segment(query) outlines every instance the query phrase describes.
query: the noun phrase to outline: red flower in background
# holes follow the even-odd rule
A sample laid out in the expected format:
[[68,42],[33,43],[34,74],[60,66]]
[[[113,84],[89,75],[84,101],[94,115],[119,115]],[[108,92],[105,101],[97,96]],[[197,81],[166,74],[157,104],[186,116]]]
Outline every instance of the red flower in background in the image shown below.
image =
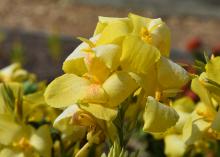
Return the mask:
[[191,90],[189,89],[185,91],[185,95],[189,97],[195,102],[199,101],[199,97]]
[[203,44],[201,39],[197,37],[195,37],[189,40],[188,41],[186,45],[187,50],[190,52],[194,52],[201,48]]

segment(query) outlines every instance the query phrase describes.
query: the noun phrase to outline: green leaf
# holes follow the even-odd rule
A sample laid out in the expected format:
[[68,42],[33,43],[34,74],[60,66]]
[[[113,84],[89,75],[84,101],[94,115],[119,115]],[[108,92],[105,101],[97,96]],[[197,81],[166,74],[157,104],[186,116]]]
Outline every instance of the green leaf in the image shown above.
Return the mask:
[[205,50],[204,55],[204,56],[206,63],[209,63],[210,61],[209,57],[207,52]]

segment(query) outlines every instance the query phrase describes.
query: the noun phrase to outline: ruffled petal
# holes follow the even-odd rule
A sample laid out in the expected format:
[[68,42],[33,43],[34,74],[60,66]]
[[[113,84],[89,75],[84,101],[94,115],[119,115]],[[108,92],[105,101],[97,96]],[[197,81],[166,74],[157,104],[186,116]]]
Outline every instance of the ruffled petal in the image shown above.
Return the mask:
[[150,18],[146,18],[141,16],[130,13],[128,16],[129,20],[130,19],[132,27],[132,34],[134,34],[139,35],[141,31],[141,30],[143,27],[147,27],[149,23],[151,20]]
[[129,27],[126,22],[122,21],[114,21],[110,23],[109,23],[104,29],[102,32],[100,37],[98,41],[97,42],[97,46],[110,43],[118,43],[122,41],[123,37],[129,33]]
[[154,47],[148,44],[141,40],[139,36],[129,35],[128,35],[123,42],[122,49],[122,55],[120,61],[121,59],[122,64],[122,68],[126,70],[134,72],[140,74],[146,74],[151,67],[159,60],[160,56],[160,52]]
[[145,109],[143,116],[144,121],[144,125],[143,130],[146,132],[163,132],[167,130],[169,128],[175,125],[179,118],[179,117],[176,111],[172,108],[161,103],[156,101],[153,97],[149,96],[147,100],[146,106]]
[[152,19],[149,24],[148,28],[151,36],[152,36],[152,45],[156,46],[160,51],[163,56],[169,57],[170,52],[171,38],[170,31],[166,24],[159,18],[157,19]]
[[169,58],[161,57],[158,63],[157,64],[157,71],[158,81],[163,89],[178,89],[185,85],[189,80],[190,79],[188,73],[182,67],[168,59]]
[[127,22],[128,20],[128,18],[121,18],[109,17],[105,17],[99,16],[99,21],[96,26],[94,33],[94,35],[96,35],[102,33],[102,32],[107,25],[111,22],[116,21],[122,21]]
[[216,58],[209,60],[211,61],[207,63],[205,67],[206,69],[206,71],[208,78],[218,83],[219,85],[220,83],[220,77],[219,73],[220,69],[220,57],[214,57]]
[[155,94],[155,93],[157,86],[157,82],[156,69],[153,65],[152,69],[151,67],[148,72],[146,73],[148,74],[138,74],[131,72],[129,73],[133,79],[135,79],[139,86],[140,86],[144,89],[146,97],[147,96],[154,96]]

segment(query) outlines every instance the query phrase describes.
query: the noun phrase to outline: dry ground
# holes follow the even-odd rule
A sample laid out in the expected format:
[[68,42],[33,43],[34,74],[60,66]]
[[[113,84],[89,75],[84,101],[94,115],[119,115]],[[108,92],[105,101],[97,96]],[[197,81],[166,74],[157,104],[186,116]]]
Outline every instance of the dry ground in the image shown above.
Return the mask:
[[[119,9],[121,8],[113,8],[109,6],[91,6],[73,3],[62,3],[60,1],[54,0],[0,0],[0,27],[15,28],[19,28],[23,30],[30,31],[52,32],[57,31],[65,35],[74,36],[78,36],[89,37],[93,31],[99,15],[106,16],[117,16],[121,17],[125,16],[130,12],[134,12],[140,14],[144,16],[157,17],[156,15],[153,15],[149,12],[145,10],[133,10],[129,8]],[[206,45],[210,47],[220,42],[220,20],[215,18],[191,17],[184,17],[173,15],[174,16],[164,17],[163,18],[169,26],[172,32],[172,47],[176,48],[183,49],[187,40],[194,36],[201,37]]]

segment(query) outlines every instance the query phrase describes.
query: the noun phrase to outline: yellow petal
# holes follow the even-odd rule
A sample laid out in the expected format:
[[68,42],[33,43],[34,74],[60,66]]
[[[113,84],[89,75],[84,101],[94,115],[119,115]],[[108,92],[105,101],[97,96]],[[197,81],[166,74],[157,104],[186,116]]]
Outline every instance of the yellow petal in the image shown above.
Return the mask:
[[139,85],[140,86],[144,89],[146,96],[154,96],[155,94],[156,89],[157,85],[157,78],[156,73],[156,69],[153,65],[153,67],[149,69],[149,71],[145,74],[136,74],[132,72],[129,73],[133,79],[137,80],[136,81]]
[[98,104],[82,104],[84,105],[79,105],[81,109],[82,109],[88,112],[94,116],[95,117],[99,119],[106,120],[106,121],[110,121],[114,120],[117,115],[117,110],[115,109],[113,109],[106,107],[103,106]]
[[163,132],[167,130],[169,128],[175,125],[179,118],[179,117],[176,111],[172,108],[161,103],[156,101],[153,97],[149,96],[147,100],[146,106],[145,109],[143,116],[144,121],[144,125],[143,130],[146,132]]
[[88,86],[87,91],[86,90],[85,95],[80,102],[85,103],[98,103],[102,104],[107,103],[107,102],[109,99],[109,97],[106,92],[102,87],[101,85],[97,84],[90,84],[92,85]]
[[23,99],[24,100],[32,104],[45,104],[45,100],[43,96],[43,91],[40,91],[30,94],[24,96]]
[[76,76],[77,75],[71,74],[65,74],[62,76],[57,78],[49,84],[44,94],[46,102],[51,106],[54,107],[61,108],[81,101],[86,103],[86,102],[90,101],[93,103],[104,103],[106,102],[108,98],[103,89],[102,89],[100,85],[93,84],[88,80],[84,78]]
[[185,85],[189,80],[189,76],[188,74],[182,67],[168,59],[164,57],[161,57],[158,63],[157,62],[158,80],[160,84],[163,89],[170,89],[175,88],[173,89],[178,89]]
[[62,132],[62,138],[64,141],[67,140],[71,139],[71,141],[75,141],[80,140],[85,137],[86,129],[87,128],[83,126],[73,125],[70,123],[72,119],[72,117],[76,114],[82,110],[78,107],[79,106],[75,104],[67,107],[57,118],[54,122],[53,127],[54,127],[60,131]]
[[36,150],[37,150],[42,157],[51,157],[52,141],[50,133],[49,126],[45,125],[42,126],[35,131],[34,132],[30,138],[30,143],[35,149]]
[[55,120],[53,125],[56,127],[61,120],[72,117],[76,112],[80,111],[79,107],[75,104],[73,105],[71,105],[66,108]]
[[183,130],[183,128],[185,124],[190,117],[191,113],[184,112],[177,110],[176,110],[179,116],[179,119],[176,124],[172,129],[175,133],[182,134]]
[[159,18],[158,19],[154,19],[149,22],[149,26],[148,27],[150,34],[152,38],[152,45],[156,46],[160,51],[162,55],[168,57],[170,53],[170,49],[171,37],[169,29],[165,23]]
[[173,106],[175,109],[176,110],[184,112],[190,113],[194,110],[195,106],[195,105],[192,99],[188,97],[183,97],[179,99],[178,98],[175,102],[174,100]]
[[92,143],[87,142],[77,153],[75,156],[76,157],[88,157],[89,155],[89,153],[93,145]]
[[215,81],[208,78],[207,73],[203,72],[199,77],[199,80],[204,87],[210,92],[211,96],[212,96],[218,101],[220,101],[220,84]]
[[75,52],[80,50],[77,49],[82,49],[88,47],[86,43],[84,43],[82,44],[68,56],[66,60],[64,61],[63,66],[62,68],[65,73],[73,73],[78,75],[82,75],[87,72],[86,65],[85,67],[84,59],[86,55],[86,53],[82,52]]
[[212,104],[210,92],[202,85],[198,78],[196,78],[192,80],[191,84],[191,88],[193,91],[194,92],[199,96],[202,101],[203,102],[207,105],[211,107],[213,107],[213,104]]
[[12,64],[0,70],[0,80],[7,82],[7,81],[11,81],[12,77],[13,74],[16,70],[21,68],[21,65],[19,63],[15,63],[13,64]]
[[102,33],[102,32],[107,25],[107,24],[108,23],[98,22],[95,29],[94,34],[94,35],[98,35],[98,34]]
[[184,126],[183,131],[183,139],[187,145],[193,144],[195,141],[200,140],[207,130],[210,126],[210,123],[205,121],[203,118],[195,113],[193,113],[189,119],[187,121]]
[[128,21],[128,18],[121,18],[109,17],[105,17],[99,16],[99,22],[98,22],[96,27],[95,30],[94,35],[96,35],[102,33],[102,32],[107,25],[112,22],[117,21],[126,21],[124,22]]
[[106,24],[116,21],[120,21],[127,22],[128,20],[128,18],[124,18],[112,17],[107,17],[99,16],[98,18],[100,22],[104,23],[108,23]]
[[[86,66],[84,62],[84,59],[87,53],[88,52],[84,52],[85,49],[89,49],[90,48],[88,43],[84,42],[83,42],[67,57],[63,64],[63,66],[62,68],[65,73],[73,73],[77,75],[82,75],[87,72]],[[97,43],[96,42],[99,37],[99,35],[98,35],[91,38],[90,37],[90,41],[93,43]]]
[[57,78],[49,84],[44,94],[46,102],[51,106],[53,107],[57,107],[59,108],[67,106],[76,102],[84,97],[90,83],[89,81],[83,78],[77,76],[73,74],[65,74],[62,76]]
[[121,71],[119,72],[114,73],[104,82],[103,87],[103,88],[106,92],[109,98],[109,100],[107,104],[108,106],[113,107],[117,106],[122,102],[138,87],[136,81],[126,72]]
[[104,45],[101,45],[94,48],[95,53],[97,58],[100,58],[105,64],[109,69],[114,70],[118,67],[120,63],[121,49],[118,45],[112,44],[108,44]]
[[133,14],[130,13],[128,16],[131,21],[132,27],[132,33],[137,35],[141,35],[141,31],[142,29],[146,29],[148,33],[150,39],[148,42],[148,44],[150,44],[156,47],[160,50],[160,53],[164,56],[168,57],[170,52],[170,32],[167,26],[160,18],[156,19],[152,19],[143,17]]
[[28,80],[29,76],[28,72],[25,70],[21,69],[17,69],[13,74],[11,79],[16,82],[22,82],[26,80]]
[[122,66],[123,69],[127,70],[140,74],[146,74],[151,67],[159,60],[160,56],[160,52],[154,47],[146,43],[140,39],[140,37],[132,35],[128,35],[124,40],[123,42],[122,49],[122,54],[121,58]]
[[24,153],[25,152],[22,152],[17,150],[6,148],[2,148],[4,149],[0,150],[0,157],[26,157]]
[[8,145],[13,142],[13,141],[18,133],[20,132],[21,128],[19,125],[14,122],[13,117],[12,115],[4,114],[0,114],[0,144]]
[[219,110],[216,115],[216,116],[211,125],[211,128],[215,130],[216,131],[220,132],[220,110]]
[[98,41],[97,40],[97,44],[98,46],[103,44],[114,43],[118,43],[122,41],[123,37],[127,34],[128,34],[129,30],[129,27],[126,22],[122,21],[114,21],[110,23],[106,26],[101,34],[101,35]]
[[220,73],[219,75],[220,67],[220,57],[214,57],[216,58],[209,60],[211,61],[207,63],[205,69],[206,67],[206,71],[208,78],[218,83],[219,85],[220,83]]
[[217,113],[215,109],[215,108],[210,107],[202,102],[199,102],[196,107],[195,110],[196,114],[197,114],[203,118],[204,120],[209,121],[213,121],[213,120]]
[[149,23],[151,20],[151,19],[139,16],[140,15],[134,15],[136,14],[129,13],[129,14],[128,16],[132,24],[132,33],[138,35],[139,35],[141,30],[143,27],[147,27]]
[[109,76],[110,72],[110,70],[103,61],[102,59],[97,57],[93,54],[88,54],[86,58],[85,59],[85,63],[88,70],[88,71],[89,72],[84,75],[86,76],[92,80],[93,80],[93,82],[101,83]]
[[165,140],[165,154],[170,157],[182,157],[184,154],[186,150],[186,146],[183,140],[182,141],[182,136],[177,134],[172,134],[174,135],[167,135],[164,140]]

